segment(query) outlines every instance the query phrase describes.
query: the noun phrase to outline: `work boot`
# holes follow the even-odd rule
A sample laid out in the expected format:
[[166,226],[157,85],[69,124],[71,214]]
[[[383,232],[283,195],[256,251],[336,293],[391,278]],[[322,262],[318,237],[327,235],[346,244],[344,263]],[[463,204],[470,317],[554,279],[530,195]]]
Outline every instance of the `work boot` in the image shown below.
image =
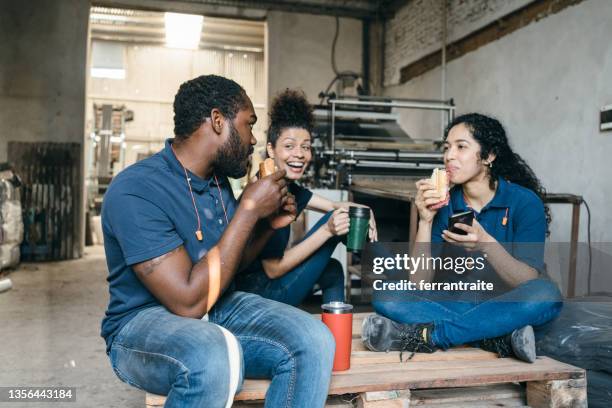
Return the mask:
[[425,324],[404,324],[398,323],[378,314],[367,315],[362,324],[362,341],[365,347],[372,351],[400,351],[400,361],[403,361],[403,352],[408,351],[412,353],[408,359],[413,357],[416,352],[432,353],[437,349],[431,340],[431,335],[433,328],[433,323]]
[[525,362],[533,363],[536,359],[536,349],[534,333],[532,326],[528,325],[516,330],[515,330],[510,334],[491,339],[486,339],[481,341],[481,348],[487,351],[495,352],[501,357],[509,357],[513,356]]

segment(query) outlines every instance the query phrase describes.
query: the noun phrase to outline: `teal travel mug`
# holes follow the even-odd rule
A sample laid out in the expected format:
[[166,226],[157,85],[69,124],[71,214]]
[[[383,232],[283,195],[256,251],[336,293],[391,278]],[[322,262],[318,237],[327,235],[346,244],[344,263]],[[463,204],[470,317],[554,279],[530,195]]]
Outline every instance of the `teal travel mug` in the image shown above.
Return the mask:
[[370,209],[366,207],[349,207],[350,226],[347,241],[347,249],[351,252],[360,252],[365,244],[369,227],[370,213]]

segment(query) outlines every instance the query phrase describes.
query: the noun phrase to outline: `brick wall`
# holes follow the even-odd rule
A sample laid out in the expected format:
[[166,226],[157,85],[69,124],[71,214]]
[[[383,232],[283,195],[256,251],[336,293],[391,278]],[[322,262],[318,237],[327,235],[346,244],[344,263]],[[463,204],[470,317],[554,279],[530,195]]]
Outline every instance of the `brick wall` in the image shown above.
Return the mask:
[[387,24],[385,43],[385,63],[384,86],[399,84],[401,66],[405,66],[441,48],[443,25],[443,2],[447,1],[447,43],[461,38],[503,16],[533,1],[533,0],[410,0]]

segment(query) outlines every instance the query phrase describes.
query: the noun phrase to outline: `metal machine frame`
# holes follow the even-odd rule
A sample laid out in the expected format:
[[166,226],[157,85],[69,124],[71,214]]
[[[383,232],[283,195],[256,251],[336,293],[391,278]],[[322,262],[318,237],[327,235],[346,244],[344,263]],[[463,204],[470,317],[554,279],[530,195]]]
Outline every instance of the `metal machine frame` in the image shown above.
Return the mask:
[[[332,181],[336,188],[340,187],[336,169],[332,166],[343,164],[359,167],[364,166],[370,166],[374,164],[380,168],[403,168],[407,169],[440,167],[435,164],[429,165],[425,164],[391,161],[391,159],[434,159],[439,155],[429,152],[412,152],[380,151],[374,152],[347,150],[340,152],[336,148],[336,121],[338,105],[347,105],[376,108],[389,108],[431,110],[436,110],[446,115],[446,125],[455,118],[455,106],[452,99],[447,101],[435,100],[403,99],[395,99],[366,96],[358,97],[345,97],[341,99],[331,99],[327,101],[331,108],[331,128],[328,141],[329,149],[322,152],[323,155],[330,157],[330,166],[329,170]],[[368,112],[359,113],[362,115],[373,115]],[[349,176],[348,185],[352,182]]]

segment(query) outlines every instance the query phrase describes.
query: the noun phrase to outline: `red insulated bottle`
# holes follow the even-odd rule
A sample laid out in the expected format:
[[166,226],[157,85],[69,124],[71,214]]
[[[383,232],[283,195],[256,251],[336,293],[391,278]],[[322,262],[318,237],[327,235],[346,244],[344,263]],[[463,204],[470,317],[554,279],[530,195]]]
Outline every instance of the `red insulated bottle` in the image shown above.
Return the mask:
[[336,346],[333,367],[333,371],[341,371],[350,369],[350,360],[352,340],[352,328],[353,306],[342,302],[332,302],[322,305],[323,312],[322,315],[322,320],[327,326],[335,338]]

